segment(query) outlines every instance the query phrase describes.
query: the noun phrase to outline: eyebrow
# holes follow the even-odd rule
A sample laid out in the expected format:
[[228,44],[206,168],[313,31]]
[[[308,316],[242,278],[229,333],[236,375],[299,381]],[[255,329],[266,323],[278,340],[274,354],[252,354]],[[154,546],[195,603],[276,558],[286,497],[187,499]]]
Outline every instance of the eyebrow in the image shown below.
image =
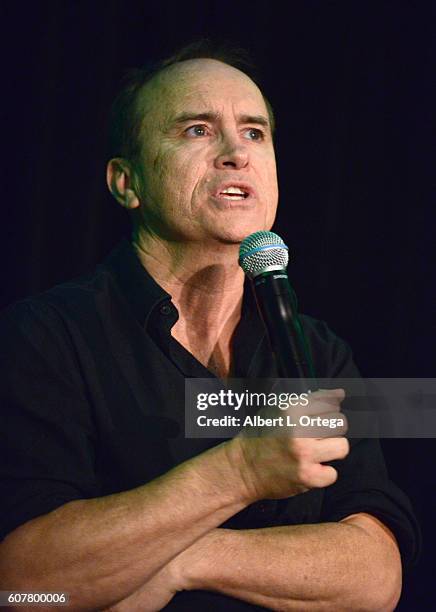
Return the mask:
[[[197,113],[193,112],[184,112],[176,116],[170,123],[173,126],[177,126],[192,121],[206,121],[211,123],[220,119],[220,115],[218,113],[208,112]],[[244,114],[238,116],[237,120],[239,124],[251,124],[260,125],[266,128],[270,128],[270,122],[264,115],[252,115]]]

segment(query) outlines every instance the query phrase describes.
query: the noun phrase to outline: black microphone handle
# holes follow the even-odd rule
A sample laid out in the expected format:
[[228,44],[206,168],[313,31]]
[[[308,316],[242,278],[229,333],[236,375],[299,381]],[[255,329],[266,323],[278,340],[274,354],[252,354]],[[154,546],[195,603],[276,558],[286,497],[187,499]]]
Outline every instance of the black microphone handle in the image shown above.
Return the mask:
[[[309,348],[297,312],[296,299],[285,270],[262,273],[253,279],[253,288],[257,304],[267,330],[271,346],[277,361],[279,376],[285,378],[316,379],[316,376]],[[310,383],[302,385],[306,391],[312,386],[315,391],[317,387],[315,379]]]

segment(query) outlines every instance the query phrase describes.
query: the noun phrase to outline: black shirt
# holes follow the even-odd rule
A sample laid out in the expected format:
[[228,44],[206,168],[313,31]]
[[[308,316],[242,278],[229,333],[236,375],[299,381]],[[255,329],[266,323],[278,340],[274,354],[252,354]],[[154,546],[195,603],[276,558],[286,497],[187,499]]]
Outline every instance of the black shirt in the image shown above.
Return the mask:
[[[2,443],[0,451],[0,538],[21,524],[75,499],[99,497],[131,489],[148,482],[180,463],[200,453],[220,441],[184,438],[184,377],[215,377],[212,373],[171,336],[171,328],[179,316],[170,296],[146,272],[129,243],[125,240],[94,273],[15,304],[4,312],[0,324],[0,354]],[[373,439],[352,441],[352,450],[345,460],[333,463],[339,472],[338,482],[325,489],[315,489],[289,499],[260,501],[246,508],[223,524],[229,528],[248,528],[336,521],[356,512],[368,512],[382,520],[396,536],[405,566],[413,561],[417,551],[419,532],[408,499],[388,478],[378,440]],[[246,285],[241,319],[234,337],[234,376],[252,378],[277,377],[276,366],[250,290]],[[357,378],[359,374],[353,363],[349,347],[329,330],[325,323],[303,316],[302,320],[319,377]],[[249,610],[257,607],[221,595],[203,592],[182,592],[165,609]]]

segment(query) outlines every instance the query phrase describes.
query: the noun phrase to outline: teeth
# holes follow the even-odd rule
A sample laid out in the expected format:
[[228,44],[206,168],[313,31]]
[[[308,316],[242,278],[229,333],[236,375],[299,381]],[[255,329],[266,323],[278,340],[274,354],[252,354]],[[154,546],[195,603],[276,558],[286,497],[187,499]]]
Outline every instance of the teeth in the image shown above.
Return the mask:
[[245,195],[246,193],[246,192],[237,187],[230,187],[220,192],[226,194]]

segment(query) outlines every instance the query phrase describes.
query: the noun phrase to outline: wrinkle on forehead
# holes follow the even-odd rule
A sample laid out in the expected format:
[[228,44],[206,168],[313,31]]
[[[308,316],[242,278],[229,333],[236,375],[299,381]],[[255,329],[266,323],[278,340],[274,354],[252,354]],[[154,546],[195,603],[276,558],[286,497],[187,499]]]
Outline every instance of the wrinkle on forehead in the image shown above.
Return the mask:
[[248,75],[236,68],[218,60],[210,59],[197,59],[187,60],[173,64],[156,75],[156,80],[157,84],[167,90],[181,90],[188,89],[193,80],[207,89],[209,84],[212,89],[215,79],[219,79],[232,80],[240,86],[244,86],[253,90],[262,98],[262,95],[258,87]]
[[139,99],[138,110],[145,118],[150,112],[160,128],[170,119],[172,114],[184,109],[187,104],[192,103],[201,108],[206,108],[209,103],[209,99],[216,89],[217,79],[221,80],[228,85],[234,85],[236,92],[243,92],[243,97],[246,101],[257,102],[266,110],[266,106],[261,92],[257,85],[244,73],[236,68],[217,60],[211,59],[192,59],[174,64],[164,69],[145,85],[142,94]]

